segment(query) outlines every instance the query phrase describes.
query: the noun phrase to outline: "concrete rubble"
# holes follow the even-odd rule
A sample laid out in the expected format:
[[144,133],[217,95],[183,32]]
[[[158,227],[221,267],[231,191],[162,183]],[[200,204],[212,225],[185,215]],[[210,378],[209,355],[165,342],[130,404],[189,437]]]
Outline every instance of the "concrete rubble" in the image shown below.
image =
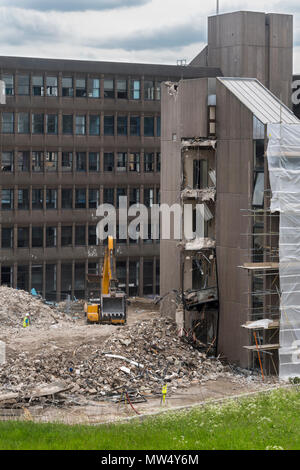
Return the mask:
[[[169,319],[156,318],[130,326],[118,327],[111,337],[98,346],[85,344],[73,351],[39,351],[33,355],[22,353],[0,367],[0,407],[7,402],[7,397],[11,397],[10,406],[28,402],[30,396],[30,402],[54,403],[59,404],[82,399],[103,400],[123,391],[134,392],[143,395],[161,393],[162,385],[168,383],[168,393],[172,394],[178,389],[187,387],[233,374],[217,359],[208,357],[181,340],[178,333],[176,324]],[[56,402],[54,398],[54,390],[57,382],[64,391],[56,393]],[[36,391],[41,389],[45,392],[41,396]],[[47,398],[47,387],[50,388]]]

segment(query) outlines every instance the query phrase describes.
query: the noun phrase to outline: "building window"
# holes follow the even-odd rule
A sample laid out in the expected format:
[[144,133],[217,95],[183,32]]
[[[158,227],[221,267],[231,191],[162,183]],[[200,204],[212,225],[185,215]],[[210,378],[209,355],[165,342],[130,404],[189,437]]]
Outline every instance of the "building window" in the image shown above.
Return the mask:
[[139,172],[140,170],[140,153],[129,153],[129,171]]
[[85,225],[76,225],[75,228],[75,245],[78,246],[85,246],[86,244],[86,229]]
[[1,206],[2,210],[12,210],[14,207],[14,193],[13,189],[2,189],[2,197],[1,201],[2,205]]
[[156,121],[157,126],[156,127],[156,135],[157,137],[161,137],[161,117],[159,116],[157,116]]
[[197,160],[199,159],[197,159],[193,161],[193,188],[196,189],[205,189],[208,185],[208,169],[207,160],[203,159]]
[[117,135],[120,136],[127,136],[127,116],[118,116],[117,121]]
[[6,172],[13,172],[14,162],[13,152],[2,152],[1,169],[1,171]]
[[62,209],[72,209],[73,205],[73,190],[71,189],[62,189]]
[[154,190],[151,188],[145,188],[144,191],[144,205],[149,208],[150,208],[153,206],[154,200]]
[[88,81],[89,92],[88,95],[91,98],[100,98],[100,79],[94,78],[90,78]]
[[32,79],[32,94],[35,96],[44,96],[44,91],[43,76],[33,76]]
[[134,100],[140,100],[141,94],[141,87],[140,80],[138,80],[132,79],[130,82],[130,98]]
[[28,248],[29,246],[29,228],[27,227],[19,227],[18,230],[18,248]]
[[52,152],[46,152],[45,155],[45,170],[48,171],[56,171],[58,166],[58,153],[56,152]]
[[130,189],[129,204],[130,206],[135,204],[139,204],[140,202],[140,189],[138,188],[132,188]]
[[47,189],[46,192],[46,208],[49,209],[57,209],[57,190],[55,189]]
[[27,172],[29,171],[30,163],[30,152],[28,151],[19,151],[17,154],[17,159],[18,171],[23,172]]
[[30,85],[29,75],[19,75],[18,78],[18,95],[28,96],[30,91]]
[[89,171],[94,172],[99,171],[100,166],[100,162],[99,153],[95,152],[90,152],[89,155]]
[[32,209],[35,210],[43,210],[44,192],[44,190],[42,189],[32,189]]
[[62,96],[65,97],[73,97],[73,78],[71,77],[63,77],[62,80]]
[[154,170],[154,153],[145,153],[144,156],[144,172],[153,172]]
[[161,82],[157,82],[156,85],[156,100],[160,101],[161,99]]
[[72,135],[73,133],[73,115],[63,115],[63,134],[67,134]]
[[99,136],[100,134],[100,116],[98,115],[90,115],[89,118],[89,133],[90,135]]
[[32,247],[35,248],[42,248],[43,246],[43,227],[32,226]]
[[32,171],[35,172],[43,172],[44,168],[44,153],[41,151],[33,151],[32,154]]
[[85,135],[86,131],[86,116],[84,115],[79,115],[81,116],[76,116],[76,135]]
[[104,188],[103,195],[103,200],[104,204],[109,204],[114,205],[114,188]]
[[57,77],[46,76],[46,80],[47,96],[51,96],[56,97],[58,96],[58,82]]
[[44,114],[40,114],[32,114],[32,133],[35,134],[43,134],[44,132]]
[[130,135],[133,136],[140,136],[140,116],[131,116],[130,119]]
[[99,201],[99,190],[97,189],[89,189],[89,209],[94,209],[98,207]]
[[149,116],[145,116],[144,119],[144,136],[147,137],[154,137],[154,117]]
[[76,97],[85,97],[87,96],[86,87],[86,80],[84,79],[76,79]]
[[55,227],[46,227],[46,247],[56,247],[57,243],[57,228]]
[[62,171],[72,171],[72,166],[73,156],[72,152],[62,152]]
[[104,97],[107,98],[113,98],[115,97],[114,90],[114,80],[112,79],[105,79],[104,82]]
[[30,132],[29,117],[29,113],[19,113],[18,116],[18,133],[27,134]]
[[58,132],[58,116],[55,114],[48,114],[46,117],[47,133],[50,134],[55,134],[55,136]]
[[9,248],[9,249],[13,248],[13,228],[11,227],[5,228],[7,227],[2,227],[2,249]]
[[5,83],[5,88],[6,96],[13,96],[14,94],[14,76],[10,74],[4,74],[2,77],[2,79]]
[[97,244],[96,226],[97,225],[89,225],[88,230],[88,245],[91,246],[96,246]]
[[61,229],[61,246],[72,246],[72,226],[62,226]]
[[5,133],[10,134],[14,133],[14,113],[12,112],[3,112],[2,115],[2,133]]
[[87,170],[86,153],[84,152],[77,152],[76,155],[76,170],[79,171],[85,171]]
[[114,153],[110,152],[111,153],[104,153],[104,172],[112,172],[114,169]]
[[75,194],[75,208],[78,209],[85,209],[86,207],[86,189],[84,188],[82,189],[76,189]]
[[19,189],[18,192],[18,209],[21,210],[29,210],[29,191],[26,189]]
[[154,100],[154,81],[146,80],[144,82],[144,99],[147,100]]
[[261,207],[261,209],[264,205],[264,173],[259,171],[256,175],[253,194],[252,206],[257,207]]
[[113,136],[114,134],[114,116],[104,116],[104,136]]
[[161,152],[157,152],[156,157],[157,157],[156,166],[156,171],[159,172],[161,171]]
[[127,85],[127,80],[121,79],[123,80],[117,80],[117,98],[122,99],[126,99],[128,98]]
[[119,172],[126,172],[127,170],[127,152],[118,152],[117,155],[117,166],[116,171]]

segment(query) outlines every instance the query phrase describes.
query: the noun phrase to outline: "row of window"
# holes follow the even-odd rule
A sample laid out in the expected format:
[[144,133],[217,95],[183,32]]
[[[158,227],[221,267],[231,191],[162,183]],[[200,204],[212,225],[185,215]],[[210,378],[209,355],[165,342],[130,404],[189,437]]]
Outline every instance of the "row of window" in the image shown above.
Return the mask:
[[[17,189],[17,200],[15,205],[15,193],[14,189],[8,188],[2,188],[1,195],[1,210],[13,210],[16,206],[18,210],[44,210],[57,209],[59,206],[63,209],[96,209],[100,203],[100,193],[99,189],[93,188],[61,188],[61,200],[59,205],[58,196],[58,189],[52,189],[37,188],[27,189]],[[141,191],[139,187],[135,188],[130,188],[128,193],[127,188],[112,188],[103,188],[103,203],[113,205],[119,208],[119,198],[125,196],[129,198],[129,205],[131,205],[143,202],[147,207],[151,207],[154,203],[154,188],[144,188],[144,194],[143,201],[141,201]],[[156,191],[156,202],[159,203],[159,188]]]
[[76,78],[69,76],[63,76],[60,82],[57,76],[53,75],[51,76],[23,74],[17,75],[16,77],[12,74],[2,74],[1,79],[5,82],[6,96],[12,96],[17,95],[26,96],[71,97],[83,98],[81,97],[96,98],[124,99],[139,100],[143,99],[146,100],[160,100],[161,96],[161,82],[147,79],[142,82],[140,79],[132,79],[128,80],[124,78],[116,79],[109,78],[105,79],[95,78],[83,78],[85,77]]
[[[31,172],[57,171],[59,167],[64,172],[69,172],[73,171],[82,172],[99,172],[101,167],[100,152],[71,152],[23,151],[18,151],[15,156],[13,151],[3,151],[1,155],[1,171],[8,172],[13,172],[15,168],[20,172]],[[140,152],[104,152],[103,157],[103,172],[141,172],[142,156]],[[149,152],[145,151],[143,155],[143,171],[147,173],[156,171],[160,172],[160,160],[161,156],[160,152]]]
[[[13,249],[15,245],[14,240],[14,233],[16,236],[16,248],[40,248],[84,246],[95,246],[99,244],[96,233],[96,225],[62,225],[60,231],[60,237],[58,237],[58,227],[54,226],[47,226],[17,227],[15,232],[14,227],[2,227],[1,232],[1,245],[2,249]],[[127,240],[119,238],[119,227],[117,224],[117,244],[126,244]],[[152,243],[151,234],[151,226],[149,223],[148,230],[148,240],[144,240],[144,243]],[[136,244],[140,241],[129,238],[128,240],[130,244]]]
[[160,116],[155,117],[153,116],[130,116],[125,115],[119,116],[109,115],[105,115],[103,121],[103,128],[101,131],[101,116],[97,114],[81,115],[63,114],[62,119],[61,128],[58,124],[58,114],[50,114],[22,112],[16,113],[16,121],[14,112],[2,112],[2,126],[1,130],[3,134],[11,134],[15,133],[24,134],[45,134],[56,135],[60,133],[67,135],[114,136],[129,136],[161,137],[161,120]]

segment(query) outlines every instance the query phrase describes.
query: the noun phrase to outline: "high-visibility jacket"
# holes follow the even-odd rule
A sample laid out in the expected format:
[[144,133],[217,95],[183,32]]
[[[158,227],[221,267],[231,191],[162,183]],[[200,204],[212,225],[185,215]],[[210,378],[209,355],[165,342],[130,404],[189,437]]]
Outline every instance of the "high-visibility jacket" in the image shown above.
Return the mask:
[[23,321],[23,327],[25,328],[29,326],[29,317],[25,317]]

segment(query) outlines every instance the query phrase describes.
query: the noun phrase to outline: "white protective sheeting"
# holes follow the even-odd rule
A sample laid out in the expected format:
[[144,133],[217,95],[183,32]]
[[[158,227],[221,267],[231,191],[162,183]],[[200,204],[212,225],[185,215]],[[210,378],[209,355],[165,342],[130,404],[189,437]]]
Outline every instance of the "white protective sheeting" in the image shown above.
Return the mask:
[[279,356],[280,362],[279,376],[283,379],[300,376],[300,123],[298,124],[268,124],[268,145],[267,154],[272,194],[271,207],[272,212],[280,211],[279,264],[281,299],[280,344]]

